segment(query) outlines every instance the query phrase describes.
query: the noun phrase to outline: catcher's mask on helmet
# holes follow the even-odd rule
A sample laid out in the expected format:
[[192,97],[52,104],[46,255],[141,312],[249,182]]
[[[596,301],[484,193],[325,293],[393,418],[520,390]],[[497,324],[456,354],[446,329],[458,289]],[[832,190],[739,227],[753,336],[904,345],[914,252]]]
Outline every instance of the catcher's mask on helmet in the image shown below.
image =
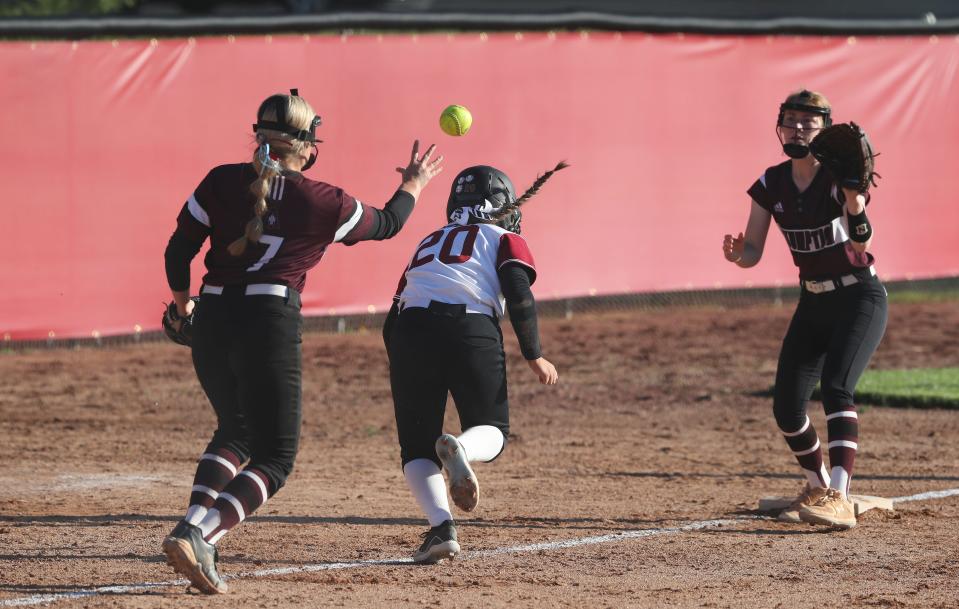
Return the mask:
[[[506,204],[515,202],[516,198],[513,184],[507,175],[494,167],[486,166],[474,166],[463,170],[454,178],[447,206],[447,216],[450,221],[457,222],[466,213],[480,221],[491,221],[494,214],[502,209]],[[509,231],[519,234],[521,229],[522,212],[517,208],[509,215],[493,223]]]
[[[313,116],[309,130],[301,130],[288,123],[287,111],[288,105],[286,95],[273,95],[265,100],[260,106],[257,112],[258,123],[253,124],[253,130],[256,134],[260,128],[275,131],[288,138],[309,142],[312,147],[312,151],[307,161],[300,171],[305,171],[312,167],[317,158],[316,142],[323,142],[316,139],[316,129],[321,123],[321,117]],[[270,106],[275,110],[276,121],[267,121],[262,118],[265,112]],[[290,89],[290,97],[298,97],[298,89]]]
[[809,153],[809,148],[807,143],[784,142],[779,127],[787,127],[783,122],[786,111],[791,110],[815,114],[823,116],[823,127],[832,125],[831,108],[811,104],[813,93],[807,90],[802,90],[789,101],[780,105],[777,121],[777,135],[785,153],[791,158],[798,159],[806,157]]

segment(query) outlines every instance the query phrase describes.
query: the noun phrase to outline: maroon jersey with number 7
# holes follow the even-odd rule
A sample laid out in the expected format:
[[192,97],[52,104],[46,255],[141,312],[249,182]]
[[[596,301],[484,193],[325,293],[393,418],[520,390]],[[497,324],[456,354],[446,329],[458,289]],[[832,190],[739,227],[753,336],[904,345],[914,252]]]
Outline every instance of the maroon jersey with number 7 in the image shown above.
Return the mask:
[[285,285],[302,292],[307,271],[317,264],[330,244],[335,242],[356,243],[356,236],[369,232],[373,210],[335,186],[312,180],[293,172],[273,178],[269,186],[268,211],[263,218],[264,233],[259,243],[249,243],[243,255],[233,256],[227,250],[228,245],[244,234],[246,224],[253,216],[253,198],[248,188],[257,176],[251,163],[220,165],[209,172],[184,205],[178,217],[176,233],[199,246],[208,236],[212,245],[205,258],[207,272],[203,279],[204,284],[221,286],[266,283]]

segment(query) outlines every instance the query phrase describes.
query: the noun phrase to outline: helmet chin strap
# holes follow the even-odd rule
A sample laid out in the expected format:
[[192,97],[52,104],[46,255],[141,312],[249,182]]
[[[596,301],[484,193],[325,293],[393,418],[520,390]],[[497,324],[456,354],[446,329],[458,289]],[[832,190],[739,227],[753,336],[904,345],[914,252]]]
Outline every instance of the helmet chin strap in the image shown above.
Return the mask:
[[301,172],[305,171],[309,169],[313,166],[317,159],[318,150],[315,142],[312,146],[312,150],[310,154],[308,159],[301,169]]

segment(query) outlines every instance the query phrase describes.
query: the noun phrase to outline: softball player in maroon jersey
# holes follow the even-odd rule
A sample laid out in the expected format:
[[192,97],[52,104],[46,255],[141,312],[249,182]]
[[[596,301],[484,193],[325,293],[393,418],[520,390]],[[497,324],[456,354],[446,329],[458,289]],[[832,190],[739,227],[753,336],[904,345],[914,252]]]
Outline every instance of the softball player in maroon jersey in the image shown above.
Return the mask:
[[[509,428],[505,358],[499,320],[507,311],[528,365],[543,384],[556,384],[558,377],[555,367],[541,355],[534,298],[529,286],[536,280],[535,263],[525,240],[520,235],[521,207],[555,171],[567,166],[563,163],[540,177],[518,201],[511,182],[503,172],[488,166],[467,167],[454,180],[446,211],[449,223],[425,237],[420,243],[402,277],[383,331],[390,362],[390,376],[404,475],[431,528],[424,535],[424,541],[412,555],[415,562],[431,563],[455,556],[460,550],[441,467],[446,469],[452,501],[464,511],[473,511],[479,498],[479,484],[469,462],[492,462],[504,449]],[[447,394],[452,393],[463,432],[459,437],[442,433]]]
[[[752,205],[745,233],[725,236],[723,250],[727,260],[744,268],[754,266],[761,258],[771,219],[775,219],[799,269],[801,292],[799,303],[784,339],[778,363],[773,407],[777,424],[807,478],[806,488],[778,519],[850,528],[856,525],[855,509],[847,497],[858,443],[858,416],[854,403],[855,386],[884,335],[887,318],[886,290],[877,278],[871,253],[872,227],[866,215],[867,195],[839,187],[809,152],[809,143],[831,120],[831,106],[821,94],[804,90],[791,94],[780,107],[777,131],[789,160],[766,170],[748,191]],[[830,470],[826,470],[818,436],[805,411],[816,382],[820,382],[827,424]]]
[[[300,297],[307,271],[317,264],[330,244],[392,238],[401,229],[421,191],[440,170],[441,157],[431,161],[432,146],[420,157],[415,142],[408,167],[396,169],[402,174],[402,184],[381,210],[365,205],[337,187],[307,178],[302,173],[316,160],[315,131],[320,122],[310,105],[293,90],[291,95],[272,95],[260,105],[254,130],[258,147],[251,162],[217,166],[208,173],[182,208],[165,254],[167,279],[181,317],[193,315],[192,358],[197,376],[215,411],[218,424],[198,463],[186,516],[162,542],[169,563],[203,593],[225,593],[226,586],[217,572],[215,543],[283,487],[293,467],[299,439],[301,415],[301,329]],[[198,305],[189,298],[190,262],[208,237],[211,243]]]

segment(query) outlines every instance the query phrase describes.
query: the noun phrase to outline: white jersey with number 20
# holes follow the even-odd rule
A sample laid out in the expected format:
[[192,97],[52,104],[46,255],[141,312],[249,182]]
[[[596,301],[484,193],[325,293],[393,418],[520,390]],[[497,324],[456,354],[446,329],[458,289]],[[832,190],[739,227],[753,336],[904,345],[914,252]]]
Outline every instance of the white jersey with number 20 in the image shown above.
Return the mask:
[[420,242],[399,284],[396,297],[402,306],[425,306],[430,300],[453,304],[466,304],[468,311],[493,313],[498,317],[505,315],[505,303],[497,273],[502,266],[509,263],[521,264],[531,272],[531,285],[535,278],[535,264],[526,242],[521,236],[491,224],[450,224],[430,234]]

